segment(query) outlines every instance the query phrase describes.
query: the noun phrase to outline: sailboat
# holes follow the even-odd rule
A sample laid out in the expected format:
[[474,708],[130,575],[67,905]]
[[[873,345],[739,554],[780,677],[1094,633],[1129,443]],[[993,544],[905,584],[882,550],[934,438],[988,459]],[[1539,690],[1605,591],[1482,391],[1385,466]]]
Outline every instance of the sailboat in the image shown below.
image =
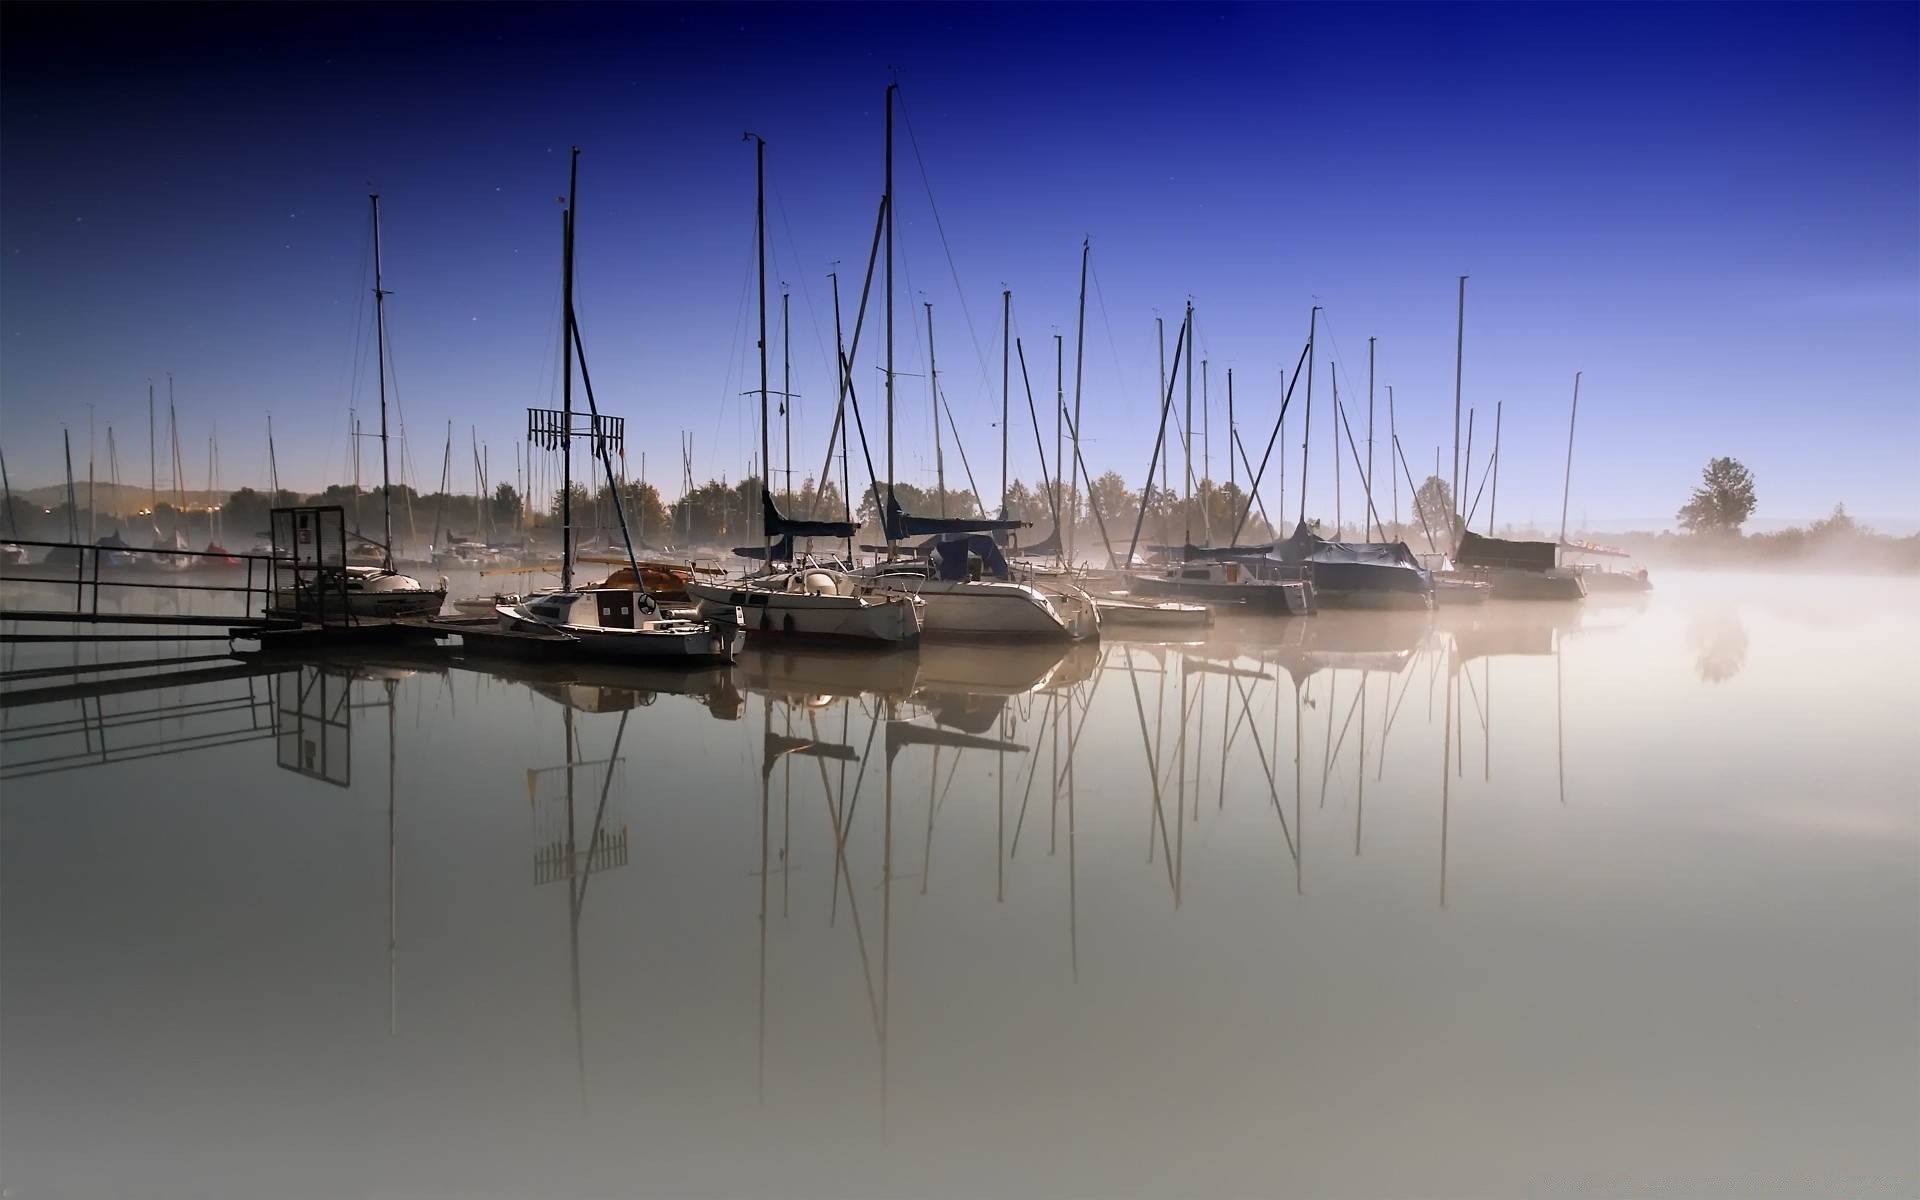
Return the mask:
[[[892,170],[893,106],[897,82],[886,91],[885,217],[887,270],[885,291],[887,358],[885,378],[888,396],[888,483],[880,500],[888,557],[864,572],[874,585],[896,595],[917,598],[926,604],[922,630],[930,636],[1080,640],[1098,636],[1099,613],[1091,596],[1070,582],[1051,583],[1044,589],[1016,578],[990,533],[1020,528],[1025,522],[982,518],[915,517],[902,511],[893,489],[893,397],[896,376],[892,360],[894,303],[892,267],[895,223]],[[925,558],[900,559],[896,553],[900,540],[926,536],[935,538]]]
[[[448,593],[445,584],[430,590],[413,577],[399,573],[394,568],[392,549],[392,518],[386,392],[387,359],[384,336],[384,291],[380,254],[379,195],[370,195],[373,238],[376,356],[381,415],[383,542],[377,547],[382,557],[379,565],[342,565],[340,584],[347,614],[351,617],[403,618],[438,614]],[[283,588],[275,593],[275,608],[293,611],[298,603],[294,588]]]
[[[853,522],[794,520],[780,513],[765,482],[770,476],[766,312],[764,139],[755,137],[757,178],[756,236],[758,251],[760,386],[762,573],[728,581],[687,580],[685,588],[704,614],[718,621],[737,619],[751,640],[836,643],[891,648],[918,642],[922,629],[922,606],[914,597],[880,588],[834,565],[793,559],[793,539],[811,537],[851,539],[857,528]],[[839,368],[844,388],[847,370],[843,362]],[[789,564],[783,571],[774,566],[783,559]]]
[[[641,585],[630,542],[627,546],[628,561],[635,573],[631,584],[577,588],[572,586],[574,544],[571,502],[571,444],[575,435],[571,374],[578,355],[590,405],[593,398],[573,306],[574,225],[578,151],[575,147],[564,224],[563,411],[534,410],[530,431],[562,452],[562,554],[560,590],[496,606],[501,630],[505,634],[536,635],[550,651],[599,659],[692,665],[733,662],[743,642],[737,617],[728,623],[668,616],[654,596]],[[608,449],[621,435],[607,427],[594,408],[590,436],[620,511]],[[489,639],[486,644],[499,647],[499,639]],[[541,418],[558,418],[542,425]]]

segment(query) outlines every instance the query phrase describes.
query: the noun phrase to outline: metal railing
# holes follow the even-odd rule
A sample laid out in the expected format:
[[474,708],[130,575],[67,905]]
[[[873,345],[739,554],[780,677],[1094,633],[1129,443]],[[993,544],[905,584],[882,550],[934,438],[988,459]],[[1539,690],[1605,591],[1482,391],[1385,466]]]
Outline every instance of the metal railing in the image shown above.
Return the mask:
[[[268,615],[273,599],[275,560],[269,555],[178,549],[143,549],[66,542],[15,540],[5,544],[27,551],[46,549],[39,562],[0,562],[0,583],[50,583],[71,591],[72,609],[18,609],[0,606],[0,621],[100,624],[212,626],[227,628],[266,628],[289,624]],[[159,595],[186,593],[212,597],[241,596],[239,615],[101,610],[103,590],[110,601],[130,594]],[[0,641],[67,640],[64,635],[34,635],[0,632]],[[89,640],[151,640],[155,635],[88,635]],[[212,581],[204,576],[215,571],[227,578]],[[173,582],[194,574],[203,576],[191,582]],[[209,636],[194,640],[226,640]]]

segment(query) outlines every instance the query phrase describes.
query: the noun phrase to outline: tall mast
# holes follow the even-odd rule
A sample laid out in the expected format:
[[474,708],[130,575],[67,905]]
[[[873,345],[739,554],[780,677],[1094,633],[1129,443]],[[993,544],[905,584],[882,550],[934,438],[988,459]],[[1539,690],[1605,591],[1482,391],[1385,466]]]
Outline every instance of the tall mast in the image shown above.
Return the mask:
[[886,507],[891,504],[895,479],[894,275],[895,224],[893,202],[893,100],[898,82],[887,85],[886,94],[883,208],[886,215],[885,270],[885,376],[887,427],[887,495],[881,499],[882,520],[887,532],[887,551],[889,562],[897,556],[897,545]]
[[[1365,489],[1370,506],[1372,502],[1372,484],[1374,472],[1375,373],[1375,346],[1377,338],[1369,336],[1368,373],[1368,427],[1367,437],[1368,453],[1366,463]],[[1384,530],[1380,529],[1377,510],[1375,510],[1375,521],[1376,533],[1384,539]]]
[[1335,536],[1336,541],[1343,536],[1343,476],[1341,457],[1338,453],[1340,427],[1344,417],[1339,398],[1337,378],[1337,363],[1330,362],[1331,401],[1334,408],[1333,420],[1329,422],[1331,436],[1334,443],[1333,456],[1336,483],[1335,492],[1335,509],[1336,513]]
[[[749,132],[756,146],[756,221],[755,230],[758,288],[758,341],[760,416],[760,463],[763,489],[771,496],[769,463],[770,455],[768,388],[766,274],[764,171],[765,140]],[[762,505],[764,565],[771,572],[773,536],[765,521],[765,505]]]
[[150,493],[149,514],[152,519],[155,537],[158,537],[157,508],[157,464],[154,383],[149,378],[149,446],[150,468]]
[[94,448],[95,438],[95,425],[93,404],[89,403],[88,486],[88,508],[89,512],[88,533],[88,543],[97,544],[96,465]]
[[1229,495],[1237,491],[1236,458],[1237,441],[1235,423],[1233,372],[1230,366],[1227,372],[1227,413],[1228,417],[1227,438],[1227,455],[1229,462]]
[[78,542],[77,515],[77,498],[75,493],[70,440],[70,431],[63,427],[63,448],[66,466],[67,504],[69,543]]
[[1209,496],[1210,462],[1210,401],[1209,392],[1210,362],[1203,359],[1201,377],[1202,450],[1202,468],[1198,482],[1202,501],[1202,511],[1203,539],[1207,545],[1212,545]]
[[384,567],[391,571],[394,565],[392,547],[392,519],[390,497],[390,470],[386,386],[386,363],[384,345],[384,300],[387,293],[383,288],[381,260],[378,193],[370,196],[372,210],[374,265],[374,295],[376,303],[376,330],[377,368],[381,421],[383,540]]
[[781,411],[783,422],[784,454],[784,493],[787,505],[791,506],[793,499],[791,444],[791,404],[793,397],[791,390],[790,327],[790,292],[783,287],[782,296],[783,379]]
[[1491,464],[1492,476],[1492,490],[1490,498],[1488,536],[1492,537],[1495,533],[1495,510],[1497,503],[1498,465],[1504,401],[1496,404],[1496,432]]
[[1063,514],[1062,504],[1064,483],[1062,465],[1064,461],[1064,368],[1063,335],[1056,333],[1056,397],[1055,410],[1056,442],[1056,466],[1053,483],[1054,500],[1053,509],[1056,516],[1056,542],[1064,547],[1064,543],[1059,543],[1059,539],[1066,536],[1066,531],[1060,527],[1060,522],[1070,514]]
[[[1398,446],[1394,394],[1393,388],[1390,384],[1387,388],[1389,396],[1390,451],[1396,451]],[[1390,462],[1390,476],[1392,484],[1393,506],[1393,514],[1395,526],[1394,537],[1399,540],[1400,516],[1398,506],[1398,473],[1392,471]]]
[[[1463,275],[1459,277],[1459,288],[1456,355],[1456,376],[1453,439],[1453,461],[1451,489],[1451,506],[1457,510],[1462,506],[1459,493],[1460,449],[1460,425],[1464,337],[1464,307],[1467,276]],[[1447,537],[1450,551],[1455,542],[1454,525],[1454,514],[1450,512],[1447,516]]]
[[277,462],[272,429],[270,411],[267,415],[269,462],[270,477],[269,482],[271,495],[270,506],[277,506],[280,487],[277,471]]
[[935,364],[932,304],[928,301],[924,306],[926,311],[928,334],[928,374],[936,455],[936,479],[940,516],[947,516],[943,442],[941,431],[940,406],[937,383],[937,368]]
[[1307,383],[1302,450],[1301,497],[1299,520],[1304,525],[1307,511],[1306,504],[1308,477],[1308,449],[1310,445],[1311,421],[1311,405],[1313,385],[1318,305],[1310,310],[1310,329],[1308,346]]
[[561,523],[562,545],[561,592],[571,592],[572,570],[572,498],[571,494],[572,392],[573,333],[574,215],[579,149],[576,145],[571,151],[568,199],[563,218],[563,306],[564,314],[562,334],[563,388]]
[[[836,427],[840,430],[841,446],[843,519],[850,523],[852,519],[849,466],[851,432],[846,425],[846,404],[848,377],[846,363],[837,272],[830,272],[836,328],[836,348],[837,404]],[[849,536],[848,561],[853,559],[852,536]],[[821,491],[825,490],[822,480]]]
[[[1191,460],[1193,425],[1193,373],[1190,358],[1188,371],[1185,379],[1183,444],[1185,452],[1183,469],[1184,481],[1183,509],[1184,513],[1183,542],[1190,543],[1193,508],[1193,468]],[[1190,297],[1186,303],[1185,322],[1191,329],[1193,306]]]
[[[1083,247],[1077,320],[1075,397],[1072,428],[1074,454],[1073,461],[1077,464],[1080,458],[1079,443],[1082,427],[1082,411],[1086,285],[1090,252],[1090,236],[1083,240]],[[1067,561],[1070,566],[1077,560],[1078,497],[1079,473],[1070,469],[1067,474],[1071,487],[1073,521],[1071,527],[1072,534]]]
[[1007,516],[1009,479],[1010,359],[1010,290],[1003,288],[1003,395],[1001,427],[1002,431],[1002,484],[1000,500],[1000,516]]
[[1563,506],[1559,539],[1564,545],[1566,538],[1566,526],[1568,502],[1570,495],[1570,478],[1575,424],[1577,420],[1577,404],[1581,372],[1576,372],[1573,393],[1572,410],[1570,414],[1568,451],[1565,478],[1563,484]]
[[172,379],[169,374],[169,414],[171,453],[173,477],[174,505],[173,531],[175,535],[179,534],[184,502],[181,460],[178,435],[177,418]]

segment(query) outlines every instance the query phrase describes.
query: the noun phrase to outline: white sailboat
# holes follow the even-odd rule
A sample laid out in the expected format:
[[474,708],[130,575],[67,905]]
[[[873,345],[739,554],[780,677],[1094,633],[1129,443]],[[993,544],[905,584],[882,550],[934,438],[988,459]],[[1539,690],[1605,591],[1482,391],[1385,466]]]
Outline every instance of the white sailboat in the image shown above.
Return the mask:
[[603,429],[585,372],[584,354],[573,307],[574,221],[578,150],[574,148],[564,233],[563,410],[535,410],[536,417],[559,418],[539,427],[562,454],[562,557],[560,590],[496,606],[501,630],[507,634],[542,635],[542,650],[598,659],[691,665],[733,662],[743,642],[738,619],[726,623],[669,616],[641,583],[630,545],[626,549],[634,572],[631,586],[574,587],[572,582],[571,445],[575,433],[572,400],[572,372],[575,356],[579,354],[593,422],[591,437],[611,489],[614,482],[607,448],[621,435]]
[[[893,257],[895,218],[892,172],[893,104],[897,84],[889,84],[886,92],[885,219],[887,269],[885,295],[888,481],[881,503],[888,558],[864,572],[875,587],[925,602],[922,630],[928,635],[967,638],[1031,638],[1076,640],[1098,636],[1099,616],[1092,597],[1078,586],[1064,581],[1042,584],[1018,578],[985,531],[1018,528],[1025,522],[987,519],[914,517],[901,511],[893,491],[894,468]],[[897,552],[901,539],[928,535],[936,538],[926,559],[901,559]],[[938,426],[937,380],[935,430]]]
[[[716,621],[737,620],[743,633],[752,640],[851,644],[885,648],[916,644],[922,631],[922,605],[911,595],[883,588],[833,565],[798,562],[785,571],[773,568],[781,556],[791,563],[794,537],[851,538],[857,527],[851,522],[789,520],[779,512],[765,483],[770,476],[766,313],[764,140],[755,136],[757,179],[756,241],[758,246],[762,527],[762,573],[728,581],[688,581],[686,589],[705,615]],[[843,362],[841,386],[846,384]]]
[[[343,565],[340,569],[339,593],[349,617],[394,618],[432,616],[440,611],[448,594],[444,580],[430,590],[416,578],[395,571],[392,550],[392,518],[386,392],[387,359],[384,338],[384,297],[380,250],[379,195],[370,195],[373,237],[376,357],[381,416],[383,540],[379,547],[380,565]],[[283,588],[275,592],[275,609],[290,612],[299,606],[294,588]],[[323,603],[332,604],[336,597],[328,596]]]

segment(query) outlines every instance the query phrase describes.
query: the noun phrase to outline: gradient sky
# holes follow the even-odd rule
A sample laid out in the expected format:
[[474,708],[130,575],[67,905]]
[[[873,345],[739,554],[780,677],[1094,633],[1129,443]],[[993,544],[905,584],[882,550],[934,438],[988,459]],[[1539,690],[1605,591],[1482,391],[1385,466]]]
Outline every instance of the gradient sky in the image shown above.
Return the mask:
[[[1053,393],[1053,333],[1065,332],[1070,394],[1080,241],[1092,237],[1083,403],[1088,465],[1142,478],[1157,418],[1156,315],[1173,335],[1190,296],[1213,409],[1215,476],[1224,479],[1226,370],[1232,368],[1242,436],[1257,459],[1315,303],[1322,306],[1310,510],[1331,516],[1328,362],[1363,438],[1368,337],[1375,337],[1379,439],[1390,385],[1416,479],[1452,437],[1457,276],[1467,275],[1464,390],[1482,463],[1496,403],[1505,402],[1499,519],[1557,523],[1573,375],[1583,371],[1571,508],[1579,518],[1672,518],[1710,456],[1734,455],[1756,472],[1760,520],[1817,517],[1840,501],[1860,517],[1912,518],[1920,429],[1920,11],[1914,4],[1728,5],[384,5],[136,6],[8,3],[0,17],[0,441],[15,488],[59,483],[62,426],[83,465],[90,405],[102,477],[111,423],[124,482],[146,483],[147,384],[174,378],[187,487],[202,488],[216,425],[225,487],[265,486],[269,411],[284,485],[310,490],[347,473],[349,408],[378,421],[370,368],[368,190],[378,190],[405,480],[435,490],[451,421],[457,489],[472,487],[470,438],[487,443],[494,481],[509,480],[528,405],[558,404],[559,217],[570,146],[580,145],[578,308],[602,410],[628,418],[630,467],[677,494],[681,432],[693,434],[696,478],[743,475],[755,446],[752,131],[768,140],[771,286],[792,288],[795,471],[817,472],[833,412],[831,271],[837,261],[850,325],[881,189],[883,88],[899,72],[898,475],[931,482],[924,302],[933,302],[940,376],[983,491],[998,491],[1001,289],[1007,288],[1044,415]],[[881,419],[877,299],[856,375],[873,432]],[[1296,511],[1301,390],[1289,421],[1286,513]],[[1014,476],[1039,475],[1024,416],[1014,424]],[[1362,504],[1346,463],[1348,520]]]

